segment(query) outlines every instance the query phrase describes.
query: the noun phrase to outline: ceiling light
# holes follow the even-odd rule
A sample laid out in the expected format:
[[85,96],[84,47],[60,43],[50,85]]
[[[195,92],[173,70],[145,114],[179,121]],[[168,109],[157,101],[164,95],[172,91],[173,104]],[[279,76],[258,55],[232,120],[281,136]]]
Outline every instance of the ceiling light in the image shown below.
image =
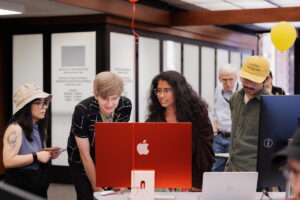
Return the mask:
[[242,8],[233,5],[229,3],[223,2],[213,2],[209,3],[200,3],[194,4],[202,8],[204,8],[210,10],[235,10],[240,9]]
[[25,6],[20,4],[8,2],[4,2],[0,1],[0,15],[8,15],[21,14],[25,12]]
[[299,0],[291,0],[287,1],[281,0],[272,0],[272,2],[282,7],[296,7],[300,6],[300,4]]
[[230,2],[264,2],[264,0],[225,0],[223,1]]
[[[270,29],[279,22],[270,22],[266,23],[254,23],[254,25],[268,29]],[[289,23],[295,27],[296,28],[300,28],[300,22],[294,21],[290,21],[292,22],[287,22]]]
[[239,1],[234,1],[236,2],[232,2],[232,4],[236,5],[245,9],[249,9],[262,8],[274,8],[278,6],[275,6],[275,5],[268,2],[262,1],[251,2]]
[[209,2],[219,2],[223,0],[180,0],[183,2],[194,4],[199,3],[201,3],[206,2],[204,3]]

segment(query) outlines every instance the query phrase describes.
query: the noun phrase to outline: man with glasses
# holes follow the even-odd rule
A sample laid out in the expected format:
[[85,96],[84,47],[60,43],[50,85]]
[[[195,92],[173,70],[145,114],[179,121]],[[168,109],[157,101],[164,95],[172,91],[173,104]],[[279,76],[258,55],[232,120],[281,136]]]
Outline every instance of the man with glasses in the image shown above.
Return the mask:
[[264,58],[260,56],[250,56],[245,60],[241,69],[238,74],[241,78],[243,88],[237,92],[233,94],[230,100],[230,107],[232,115],[232,139],[229,154],[229,159],[226,166],[225,171],[256,171],[259,125],[260,107],[262,95],[271,95],[264,86],[264,83],[269,74],[270,70],[269,62]]
[[[214,99],[214,109],[212,114],[213,120],[214,139],[213,140],[213,149],[215,153],[228,153],[231,140],[231,113],[229,103],[230,96],[239,89],[240,89],[241,85],[237,80],[237,71],[234,67],[229,64],[226,64],[219,69],[218,74],[218,78],[221,84],[216,87]],[[213,166],[212,171],[224,171],[226,159],[222,158],[216,158]]]
[[277,153],[274,159],[274,162],[283,163],[281,162],[287,159],[287,170],[283,171],[289,173],[285,173],[291,184],[295,198],[289,199],[292,200],[300,200],[300,128],[296,130],[291,142],[289,144],[286,148],[281,151]]

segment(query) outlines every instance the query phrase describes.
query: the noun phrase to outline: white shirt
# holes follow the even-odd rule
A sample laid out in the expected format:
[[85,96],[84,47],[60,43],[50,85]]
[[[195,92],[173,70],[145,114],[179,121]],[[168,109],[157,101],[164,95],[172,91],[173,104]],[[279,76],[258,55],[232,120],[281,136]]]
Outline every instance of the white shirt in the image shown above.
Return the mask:
[[233,87],[232,91],[224,91],[223,89],[223,85],[219,85],[216,87],[214,99],[214,107],[212,115],[213,120],[217,120],[218,122],[218,130],[220,131],[227,132],[231,132],[231,113],[230,109],[229,100],[232,94],[237,91],[241,88],[241,83],[236,82]]

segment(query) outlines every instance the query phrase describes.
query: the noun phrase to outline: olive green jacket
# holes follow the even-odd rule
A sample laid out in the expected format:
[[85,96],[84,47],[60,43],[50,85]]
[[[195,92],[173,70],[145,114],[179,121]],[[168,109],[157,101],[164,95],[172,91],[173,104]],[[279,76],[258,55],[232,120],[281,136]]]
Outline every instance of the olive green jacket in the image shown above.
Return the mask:
[[225,171],[256,171],[257,167],[257,155],[260,113],[261,95],[271,95],[264,87],[255,97],[249,100],[247,104],[244,103],[244,97],[245,93],[243,89],[241,89],[233,94],[230,100],[230,105],[232,117],[232,139],[230,147],[229,152],[230,157],[226,165]]

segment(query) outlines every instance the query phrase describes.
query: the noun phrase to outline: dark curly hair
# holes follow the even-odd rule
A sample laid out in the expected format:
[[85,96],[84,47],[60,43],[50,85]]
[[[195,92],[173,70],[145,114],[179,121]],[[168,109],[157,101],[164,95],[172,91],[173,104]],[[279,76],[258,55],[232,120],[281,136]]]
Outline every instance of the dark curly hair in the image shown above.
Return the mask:
[[168,82],[172,86],[174,93],[176,104],[176,119],[180,122],[194,122],[202,118],[204,113],[207,108],[207,105],[205,101],[201,99],[188,83],[183,75],[175,71],[165,71],[156,76],[152,81],[150,92],[149,113],[147,121],[157,121],[157,119],[164,120],[164,116],[165,108],[161,106],[155,93],[154,94],[154,89],[157,87],[159,80],[164,80]]

